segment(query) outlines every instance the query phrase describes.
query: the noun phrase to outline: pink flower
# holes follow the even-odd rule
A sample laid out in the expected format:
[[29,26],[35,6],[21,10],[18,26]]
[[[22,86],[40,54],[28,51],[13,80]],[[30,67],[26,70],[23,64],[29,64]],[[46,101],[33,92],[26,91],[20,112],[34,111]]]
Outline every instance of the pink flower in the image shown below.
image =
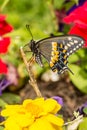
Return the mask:
[[87,47],[87,3],[86,1],[83,5],[77,8],[67,16],[64,18],[64,22],[68,24],[72,24],[72,28],[70,29],[69,34],[75,34],[80,36],[84,38],[86,42],[84,46]]

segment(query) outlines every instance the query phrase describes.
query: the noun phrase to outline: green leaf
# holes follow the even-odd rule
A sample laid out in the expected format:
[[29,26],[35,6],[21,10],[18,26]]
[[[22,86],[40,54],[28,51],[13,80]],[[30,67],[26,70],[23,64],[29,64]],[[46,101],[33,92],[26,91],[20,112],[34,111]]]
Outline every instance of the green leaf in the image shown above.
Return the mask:
[[87,73],[81,68],[80,67],[73,64],[71,64],[70,67],[71,69],[74,73],[74,75],[70,74],[70,76],[71,80],[76,87],[81,91],[85,93],[87,93]]
[[87,130],[87,117],[85,118],[84,118],[82,122],[80,124],[78,130]]
[[4,108],[7,103],[2,99],[1,98],[0,96],[0,108]]
[[86,106],[83,110],[84,113],[87,114],[87,108]]
[[85,53],[84,49],[80,49],[82,50],[78,50],[77,52],[70,56],[69,61],[70,63],[74,63],[78,61],[79,61],[85,57]]
[[0,126],[0,130],[4,130],[4,127]]
[[78,5],[78,1],[80,0],[74,0],[77,5]]
[[70,63],[74,63],[78,61],[79,59],[79,57],[75,54],[74,54],[70,56],[69,61]]
[[1,99],[5,101],[6,103],[10,104],[14,104],[19,103],[21,99],[20,98],[18,95],[10,93],[3,93],[1,97]]
[[54,7],[59,9],[60,8],[63,6],[64,2],[64,0],[59,0],[61,1],[57,0],[54,0]]

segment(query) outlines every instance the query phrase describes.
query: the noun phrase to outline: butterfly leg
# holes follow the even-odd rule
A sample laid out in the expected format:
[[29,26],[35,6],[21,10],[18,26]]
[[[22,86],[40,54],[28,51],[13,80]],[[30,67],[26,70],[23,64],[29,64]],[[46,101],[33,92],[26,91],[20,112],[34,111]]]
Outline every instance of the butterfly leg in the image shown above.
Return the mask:
[[27,61],[29,65],[30,67],[31,65],[31,64],[35,62],[35,56],[33,54],[32,57]]
[[36,56],[35,54],[35,60],[42,68],[43,66],[42,59],[41,58],[41,54],[39,52]]

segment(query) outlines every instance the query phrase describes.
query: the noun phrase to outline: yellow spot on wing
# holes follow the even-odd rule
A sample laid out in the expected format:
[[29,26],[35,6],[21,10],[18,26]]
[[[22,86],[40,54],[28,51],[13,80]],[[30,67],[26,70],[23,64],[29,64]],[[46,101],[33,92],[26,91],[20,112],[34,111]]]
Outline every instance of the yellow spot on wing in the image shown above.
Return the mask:
[[51,58],[51,62],[54,63],[55,63],[55,60],[52,56]]
[[52,50],[51,55],[54,56],[54,51],[53,52]]
[[56,61],[58,61],[58,55],[56,55],[52,58]]
[[50,62],[50,67],[53,67],[54,65],[54,63],[52,62]]
[[63,55],[65,56],[62,58],[66,59],[67,57],[67,55]]
[[52,51],[51,54],[52,56],[57,55],[60,53],[57,51]]
[[62,52],[65,53],[68,51],[64,49]]
[[54,51],[54,54],[57,55],[60,53],[58,51]]
[[57,44],[58,46],[57,42],[52,42],[52,50],[57,50]]
[[52,42],[53,47],[54,46],[57,46],[57,42]]
[[67,60],[66,61],[65,59],[64,64],[67,64]]
[[51,70],[54,72],[58,72],[57,69],[53,69],[55,70]]
[[60,47],[61,48],[63,48],[63,44],[61,42]]
[[53,46],[52,49],[52,50],[56,51],[57,50],[57,46]]

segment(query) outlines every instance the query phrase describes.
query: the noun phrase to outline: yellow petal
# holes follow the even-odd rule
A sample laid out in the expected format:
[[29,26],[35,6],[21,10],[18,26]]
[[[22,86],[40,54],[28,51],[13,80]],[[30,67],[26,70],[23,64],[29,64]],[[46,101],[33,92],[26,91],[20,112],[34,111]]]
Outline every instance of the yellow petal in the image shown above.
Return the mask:
[[31,99],[26,99],[25,101],[24,99],[23,106],[26,107],[26,105],[27,105],[32,102],[34,101]]
[[7,119],[5,123],[5,129],[8,130],[22,130],[20,126],[16,123],[14,119],[10,117],[10,118]]
[[51,114],[49,114],[46,116],[43,117],[45,118],[51,123],[58,126],[62,126],[64,124],[64,120],[63,119]]
[[18,113],[17,116],[16,114],[14,118],[18,125],[19,123],[19,126],[24,127],[26,127],[30,125],[34,122],[34,117],[32,115],[28,114],[21,114],[19,115]]
[[44,102],[44,98],[37,98],[34,100],[28,99],[24,100],[23,105],[25,107],[31,103],[36,104],[34,105],[42,106]]
[[42,117],[38,119],[29,127],[29,130],[56,130],[58,129],[54,129],[56,128],[52,126],[54,125],[50,125],[52,124],[50,123]]
[[51,113],[56,114],[58,110],[60,110],[61,107],[60,104],[58,104],[56,100],[52,99],[49,99],[45,100],[43,107],[44,109],[44,111]]
[[44,98],[37,98],[32,102],[35,104],[39,106],[42,106],[44,102]]
[[14,115],[18,112],[21,111],[19,112],[24,112],[24,110],[22,106],[23,105],[8,105],[7,104],[6,109],[2,110],[1,113],[2,116],[9,116]]

